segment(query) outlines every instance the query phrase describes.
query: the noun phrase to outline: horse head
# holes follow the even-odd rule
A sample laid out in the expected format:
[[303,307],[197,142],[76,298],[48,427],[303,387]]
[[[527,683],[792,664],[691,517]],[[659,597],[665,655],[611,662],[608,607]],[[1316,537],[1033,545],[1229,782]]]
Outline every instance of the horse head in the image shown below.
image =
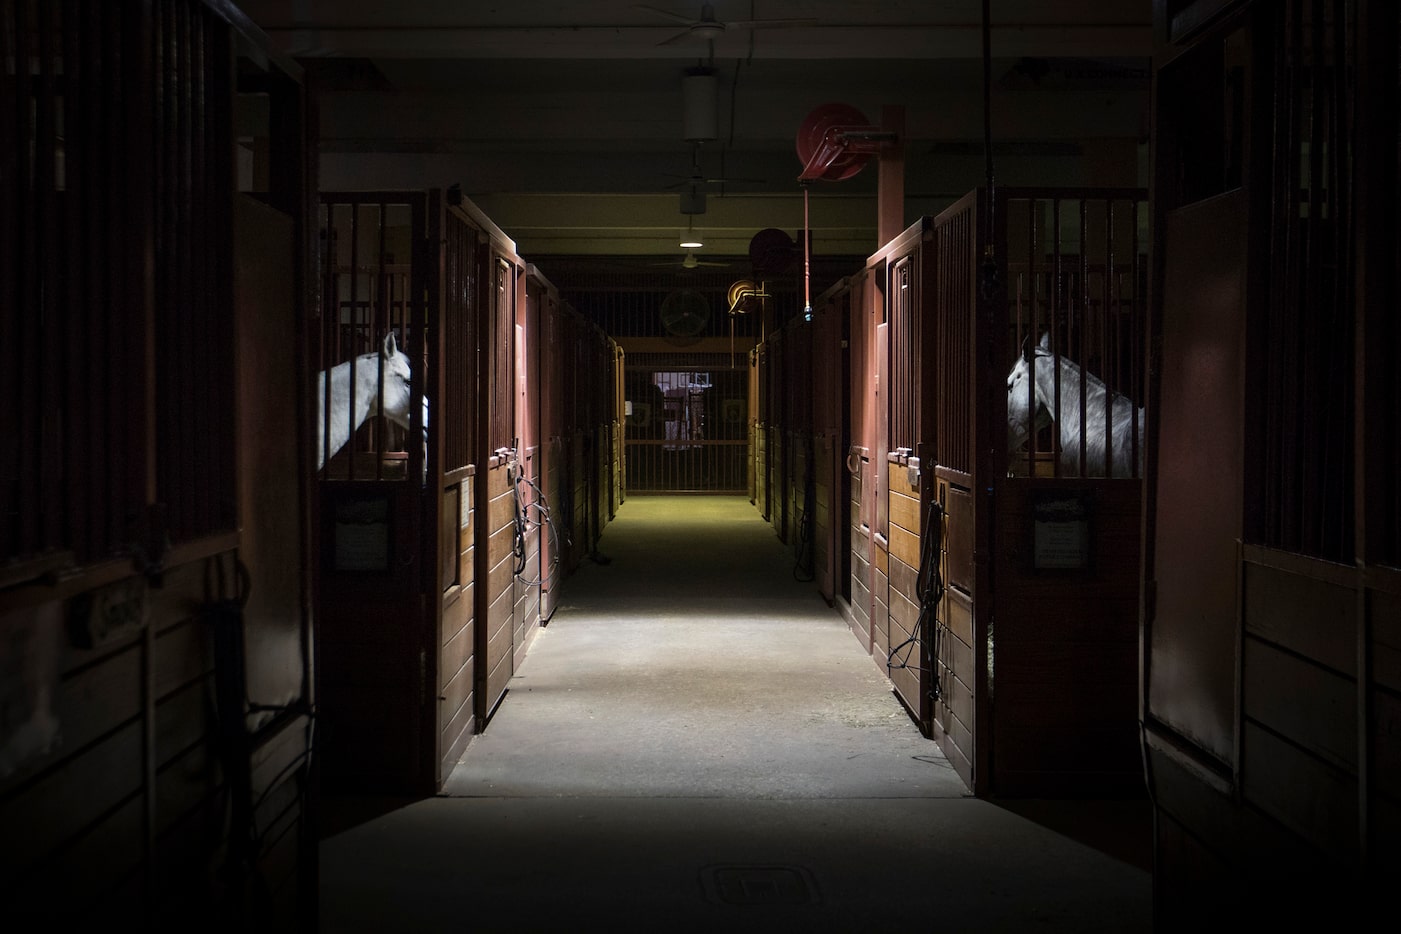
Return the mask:
[[[383,388],[381,399],[384,415],[392,421],[407,428],[410,422],[411,378],[410,360],[404,352],[398,349],[395,337],[391,331],[384,340],[381,351],[383,370]],[[370,373],[373,378],[378,375]]]
[[1023,343],[1021,352],[1007,378],[1008,448],[1009,454],[1025,447],[1031,434],[1049,425],[1052,420],[1039,386],[1029,390],[1028,385],[1032,379],[1032,362],[1034,358],[1050,358],[1049,335],[1045,333],[1033,350],[1029,337]]

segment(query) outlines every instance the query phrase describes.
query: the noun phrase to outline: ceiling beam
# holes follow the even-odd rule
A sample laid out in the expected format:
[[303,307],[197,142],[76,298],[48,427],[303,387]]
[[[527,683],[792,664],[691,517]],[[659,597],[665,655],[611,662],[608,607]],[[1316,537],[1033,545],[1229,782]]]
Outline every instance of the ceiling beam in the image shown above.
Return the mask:
[[[694,59],[711,54],[707,44],[698,40],[659,44],[677,35],[676,27],[590,26],[572,27],[287,27],[266,29],[273,46],[298,58],[337,56],[403,58],[542,59]],[[766,59],[799,59],[816,60],[871,57],[874,48],[884,57],[895,59],[974,59],[982,55],[980,27],[976,23],[943,25],[831,25],[764,30],[755,36],[756,53]],[[1149,57],[1152,51],[1151,25],[1109,24],[1084,25],[1013,23],[994,25],[990,39],[997,58],[1042,57]],[[750,52],[750,31],[735,29],[714,41],[714,56],[720,58],[745,58]]]

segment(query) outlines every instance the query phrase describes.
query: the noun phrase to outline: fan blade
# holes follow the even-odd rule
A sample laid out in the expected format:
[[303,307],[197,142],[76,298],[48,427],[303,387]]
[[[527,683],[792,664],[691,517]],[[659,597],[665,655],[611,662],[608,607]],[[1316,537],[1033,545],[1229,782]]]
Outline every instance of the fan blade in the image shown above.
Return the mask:
[[681,24],[689,26],[694,22],[690,17],[647,5],[639,4],[633,4],[634,9],[650,12],[665,17]]
[[692,33],[688,30],[675,35],[670,38],[657,43],[657,46],[663,46],[670,45],[691,37]]
[[755,20],[743,21],[728,21],[724,24],[728,27],[749,28],[780,28],[814,26],[818,25],[818,20],[813,18],[794,18],[790,19]]

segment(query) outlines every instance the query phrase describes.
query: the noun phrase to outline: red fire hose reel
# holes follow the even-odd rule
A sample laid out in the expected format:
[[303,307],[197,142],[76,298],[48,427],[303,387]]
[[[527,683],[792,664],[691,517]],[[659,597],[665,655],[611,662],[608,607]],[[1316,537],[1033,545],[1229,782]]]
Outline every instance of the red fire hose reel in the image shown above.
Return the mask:
[[798,178],[801,183],[815,180],[838,181],[853,177],[875,155],[879,154],[883,146],[896,141],[896,134],[870,122],[860,111],[847,104],[833,102],[822,105],[810,112],[798,130],[796,143],[798,156],[804,167]]

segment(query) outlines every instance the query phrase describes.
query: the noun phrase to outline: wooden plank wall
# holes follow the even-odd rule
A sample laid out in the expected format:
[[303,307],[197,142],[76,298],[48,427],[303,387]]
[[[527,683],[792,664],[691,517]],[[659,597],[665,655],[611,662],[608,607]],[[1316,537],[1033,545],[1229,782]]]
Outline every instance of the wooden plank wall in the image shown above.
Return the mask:
[[866,459],[858,450],[849,454],[848,465],[856,467],[851,476],[850,526],[848,530],[852,557],[851,576],[850,626],[866,652],[873,653],[877,650],[872,636],[870,579],[871,543],[869,529],[862,520],[863,491]]
[[455,484],[458,509],[455,515],[445,514],[445,521],[450,519],[453,533],[445,544],[457,558],[458,584],[444,595],[438,668],[439,732],[438,748],[440,756],[438,782],[444,781],[463,754],[476,728],[475,681],[476,639],[475,618],[475,478],[469,474]]
[[1062,496],[1070,483],[1018,478],[999,487],[994,578],[998,582],[993,685],[992,782],[999,795],[1134,795],[1142,792],[1143,780],[1137,720],[1139,631],[1138,620],[1141,500],[1137,483],[1117,481],[1090,482],[1078,492],[1092,497],[1089,568],[1038,572],[1032,568],[1031,537],[1034,498],[1039,491]]
[[[524,551],[523,565],[518,557],[515,563],[521,568],[514,578],[514,590],[515,604],[513,616],[515,630],[513,637],[513,670],[518,670],[523,661],[540,622],[541,599],[540,595],[543,573],[541,555],[542,530],[532,509],[529,515]],[[538,486],[540,479],[537,475],[539,458],[533,453],[526,453],[521,465],[525,477]],[[523,503],[532,502],[535,498],[530,486],[523,481],[516,485]]]
[[941,574],[946,590],[938,613],[944,629],[939,646],[940,652],[935,671],[940,687],[940,697],[933,714],[942,749],[969,788],[974,788],[978,777],[975,772],[979,754],[977,729],[980,647],[975,628],[975,585],[973,556],[974,522],[972,493],[963,483],[967,477],[957,472],[940,469],[935,480],[935,494],[943,508],[945,526],[941,533]]
[[922,631],[917,632],[921,602],[917,589],[920,561],[921,528],[919,475],[916,467],[912,484],[908,458],[888,462],[890,500],[889,513],[889,640],[893,654],[888,659],[887,671],[895,690],[913,717],[928,734],[931,712],[928,700],[928,639]]
[[479,638],[480,664],[477,675],[477,714],[481,729],[502,698],[513,672],[513,617],[515,606],[514,578],[513,519],[514,502],[506,461],[500,459],[483,472],[485,482],[482,488],[484,504],[480,518],[485,522],[477,544],[484,559],[479,562],[479,618],[482,634]]

